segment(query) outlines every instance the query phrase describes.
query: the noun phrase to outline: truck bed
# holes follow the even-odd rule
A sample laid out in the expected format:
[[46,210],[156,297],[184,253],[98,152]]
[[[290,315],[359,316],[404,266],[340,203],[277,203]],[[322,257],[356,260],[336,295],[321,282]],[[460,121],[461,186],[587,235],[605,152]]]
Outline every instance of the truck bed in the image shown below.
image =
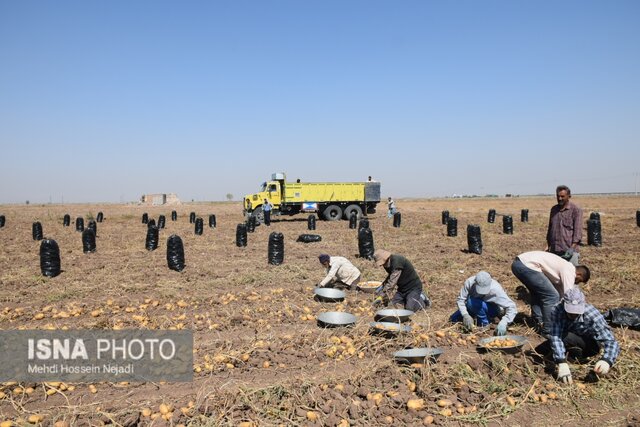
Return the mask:
[[321,183],[306,183],[286,183],[283,202],[287,203],[304,202],[337,202],[380,201],[380,184],[376,182],[333,183],[329,182]]

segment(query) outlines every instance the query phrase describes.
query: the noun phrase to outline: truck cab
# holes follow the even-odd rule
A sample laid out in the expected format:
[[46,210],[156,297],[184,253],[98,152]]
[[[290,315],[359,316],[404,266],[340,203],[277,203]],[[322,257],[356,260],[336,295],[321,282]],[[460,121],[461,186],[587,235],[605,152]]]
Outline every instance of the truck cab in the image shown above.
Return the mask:
[[260,192],[245,196],[244,203],[245,216],[256,216],[257,220],[261,223],[263,222],[264,218],[262,207],[266,198],[273,207],[272,214],[279,214],[281,204],[283,195],[283,189],[286,176],[282,173],[273,173],[270,181],[263,182],[260,187]]

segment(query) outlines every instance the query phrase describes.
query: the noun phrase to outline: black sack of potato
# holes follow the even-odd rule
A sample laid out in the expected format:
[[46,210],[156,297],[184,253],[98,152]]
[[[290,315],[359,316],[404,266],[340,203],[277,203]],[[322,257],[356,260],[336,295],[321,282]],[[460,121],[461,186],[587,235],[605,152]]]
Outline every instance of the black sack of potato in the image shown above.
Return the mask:
[[41,241],[40,250],[40,264],[42,275],[49,277],[54,277],[60,274],[61,270],[61,264],[59,247],[56,241],[51,239],[46,239]]
[[605,319],[609,324],[613,326],[624,327],[628,327],[633,329],[640,330],[640,308],[615,308],[605,311],[607,312],[603,313]]
[[179,236],[175,235],[171,235],[168,239],[167,244],[167,257],[168,267],[173,270],[178,272],[182,271],[185,267],[184,248],[182,240]]
[[366,259],[371,260],[373,259],[373,255],[375,251],[373,233],[370,228],[361,228],[358,233],[358,240],[359,256]]
[[297,242],[309,243],[314,242],[318,242],[322,240],[321,236],[320,235],[310,234],[302,234],[298,236]]
[[284,237],[282,233],[277,232],[273,232],[269,235],[268,250],[268,260],[269,264],[275,265],[279,265],[283,263],[284,259]]
[[467,233],[468,249],[470,253],[482,254],[482,247],[483,247],[481,235],[481,230],[479,225],[469,224],[467,227]]

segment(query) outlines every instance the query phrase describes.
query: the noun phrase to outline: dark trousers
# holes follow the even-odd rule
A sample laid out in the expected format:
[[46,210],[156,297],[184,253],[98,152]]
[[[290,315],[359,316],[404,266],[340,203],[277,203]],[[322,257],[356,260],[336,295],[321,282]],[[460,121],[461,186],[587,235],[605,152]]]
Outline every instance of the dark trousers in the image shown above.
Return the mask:
[[270,226],[271,220],[271,211],[264,211],[264,221],[265,225]]
[[[590,337],[581,336],[571,332],[567,332],[563,337],[563,343],[564,343],[568,358],[581,359],[591,357],[599,353],[600,349],[597,341]],[[551,342],[548,340],[535,347],[535,351],[543,355],[547,355],[551,353]]]
[[429,307],[431,303],[421,289],[415,289],[404,295],[397,291],[391,301],[391,305],[402,305],[406,309],[411,311],[416,312],[422,309]]
[[525,286],[529,290],[532,316],[542,327],[541,333],[547,336],[550,332],[551,319],[554,306],[559,302],[560,298],[559,293],[549,279],[541,272],[536,271],[529,268],[517,258],[513,262],[511,267],[513,273]]

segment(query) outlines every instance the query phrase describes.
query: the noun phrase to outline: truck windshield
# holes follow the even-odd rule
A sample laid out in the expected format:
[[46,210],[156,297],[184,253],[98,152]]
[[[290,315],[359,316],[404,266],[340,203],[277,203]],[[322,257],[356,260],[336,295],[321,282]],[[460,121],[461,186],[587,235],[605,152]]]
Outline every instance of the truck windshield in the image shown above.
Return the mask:
[[265,192],[266,190],[267,183],[265,182],[264,181],[261,185],[260,190],[260,192]]

